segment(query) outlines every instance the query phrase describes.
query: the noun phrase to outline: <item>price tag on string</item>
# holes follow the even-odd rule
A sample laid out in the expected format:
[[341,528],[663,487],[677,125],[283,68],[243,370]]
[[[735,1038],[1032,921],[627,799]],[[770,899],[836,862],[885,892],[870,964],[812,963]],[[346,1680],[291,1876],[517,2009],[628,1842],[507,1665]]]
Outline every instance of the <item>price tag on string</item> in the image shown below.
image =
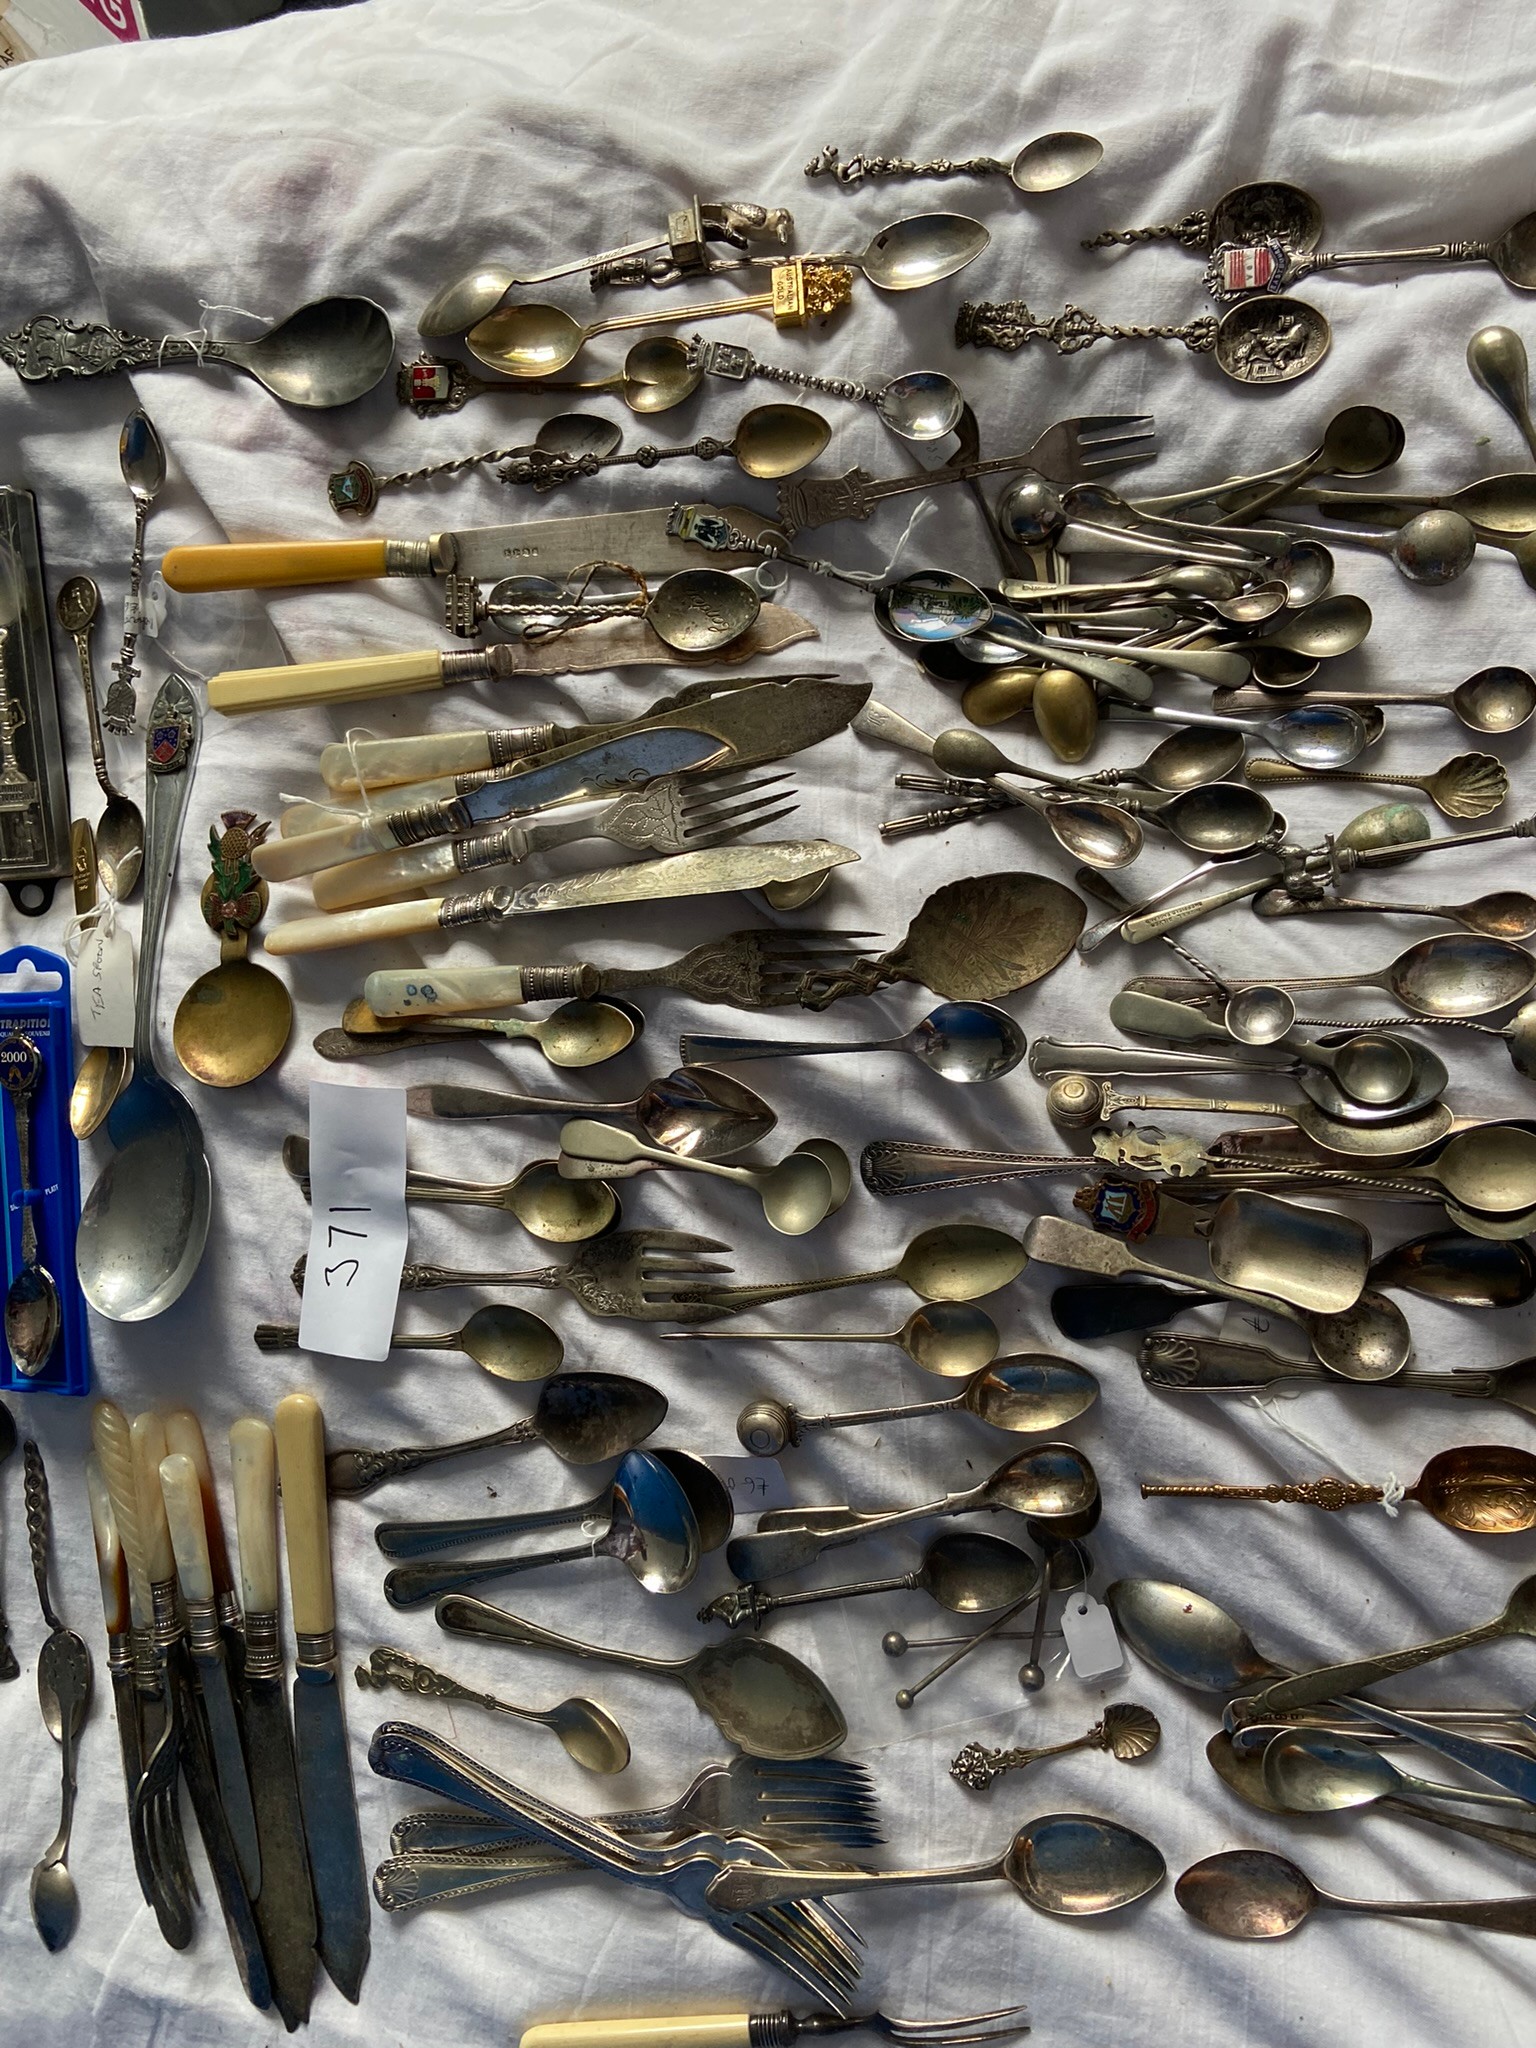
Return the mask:
[[1089,1679],[1120,1670],[1125,1661],[1110,1610],[1086,1591],[1079,1589],[1067,1594],[1061,1616],[1061,1628],[1074,1673],[1079,1679]]
[[742,1517],[758,1515],[770,1509],[793,1505],[785,1473],[776,1459],[732,1456],[711,1458],[706,1461],[727,1489],[737,1516]]
[[88,1047],[130,1047],[135,1035],[135,996],[133,944],[128,929],[109,914],[85,929],[74,972],[73,997],[76,1026],[82,1043]]
[[300,1322],[302,1348],[349,1358],[380,1360],[387,1356],[406,1248],[406,1091],[402,1088],[312,1081],[310,1088],[310,1170],[312,1221]]

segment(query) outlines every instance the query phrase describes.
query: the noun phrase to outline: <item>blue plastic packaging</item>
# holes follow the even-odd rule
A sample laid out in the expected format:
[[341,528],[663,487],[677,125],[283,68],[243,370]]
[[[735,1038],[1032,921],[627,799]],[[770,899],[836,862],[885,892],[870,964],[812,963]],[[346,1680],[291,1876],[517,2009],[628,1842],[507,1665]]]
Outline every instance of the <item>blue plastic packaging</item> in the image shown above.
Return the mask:
[[74,1064],[68,963],[59,955],[26,944],[0,954],[0,1041],[19,1031],[36,1044],[44,1062],[41,1083],[31,1105],[32,1189],[22,1187],[11,1104],[0,1104],[0,1196],[3,1200],[4,1240],[3,1277],[7,1289],[20,1267],[23,1205],[33,1207],[39,1261],[53,1278],[61,1299],[61,1330],[49,1358],[38,1375],[28,1377],[13,1368],[7,1347],[0,1345],[0,1384],[6,1391],[86,1395],[91,1381],[87,1311],[75,1273],[75,1242],[80,1210],[79,1159],[68,1117]]

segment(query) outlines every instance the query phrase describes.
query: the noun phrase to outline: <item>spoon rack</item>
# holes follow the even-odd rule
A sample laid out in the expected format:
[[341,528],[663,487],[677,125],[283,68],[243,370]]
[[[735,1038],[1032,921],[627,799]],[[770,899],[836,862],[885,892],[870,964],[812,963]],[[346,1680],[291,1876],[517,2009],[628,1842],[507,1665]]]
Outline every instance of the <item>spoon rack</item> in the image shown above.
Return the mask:
[[9,1095],[0,1090],[0,1294],[8,1290],[22,1266],[23,1207],[32,1208],[37,1240],[37,1259],[52,1277],[60,1295],[60,1332],[40,1370],[30,1377],[13,1364],[8,1344],[0,1344],[0,1391],[84,1395],[90,1385],[90,1351],[84,1299],[75,1276],[74,1247],[81,1203],[78,1152],[69,1125],[69,1102],[74,1077],[69,965],[62,957],[31,945],[0,952],[0,1054],[13,1033],[23,1033],[42,1056],[42,1074],[28,1104],[30,1122],[31,1188],[22,1185],[14,1107]]

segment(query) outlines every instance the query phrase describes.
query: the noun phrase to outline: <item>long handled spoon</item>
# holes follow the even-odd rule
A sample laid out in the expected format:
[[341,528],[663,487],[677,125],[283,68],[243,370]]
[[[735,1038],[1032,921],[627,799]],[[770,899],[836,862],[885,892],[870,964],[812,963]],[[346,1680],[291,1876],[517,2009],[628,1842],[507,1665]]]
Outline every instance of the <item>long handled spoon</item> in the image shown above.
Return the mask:
[[895,1344],[923,1369],[943,1377],[969,1377],[989,1365],[996,1356],[1000,1339],[996,1324],[986,1312],[970,1302],[937,1301],[916,1310],[898,1330],[805,1333],[774,1330],[699,1330],[661,1333],[666,1341],[825,1343]]
[[[1442,1525],[1466,1533],[1493,1535],[1523,1533],[1536,1525],[1536,1456],[1514,1447],[1474,1445],[1439,1453],[1428,1462],[1418,1480],[1403,1490],[1403,1497],[1421,1504]],[[1302,1503],[1330,1512],[1354,1505],[1379,1502],[1387,1498],[1384,1487],[1330,1477],[1311,1481],[1240,1485],[1203,1481],[1141,1482],[1142,1498],[1165,1497]]]
[[1244,771],[1248,781],[1257,786],[1292,786],[1303,783],[1342,784],[1368,784],[1417,790],[1428,796],[1443,816],[1459,819],[1481,818],[1500,808],[1509,794],[1509,773],[1498,758],[1484,753],[1465,753],[1454,756],[1428,775],[1340,770],[1306,770],[1289,762],[1258,757],[1248,760]]
[[739,1584],[699,1609],[700,1622],[718,1621],[733,1629],[749,1624],[755,1628],[776,1610],[893,1591],[922,1591],[949,1613],[970,1614],[992,1613],[1032,1594],[1039,1574],[1034,1559],[1014,1545],[979,1532],[954,1531],[936,1538],[928,1547],[918,1568],[894,1577],[792,1593],[770,1594],[754,1583]]

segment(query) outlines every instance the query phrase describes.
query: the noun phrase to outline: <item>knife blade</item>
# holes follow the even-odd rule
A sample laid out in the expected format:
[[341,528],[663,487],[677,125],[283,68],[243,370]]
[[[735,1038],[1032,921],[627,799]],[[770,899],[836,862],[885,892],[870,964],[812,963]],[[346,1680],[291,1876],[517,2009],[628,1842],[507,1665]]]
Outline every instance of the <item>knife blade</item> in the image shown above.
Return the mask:
[[362,855],[460,833],[566,799],[633,788],[664,775],[704,766],[724,758],[730,749],[712,733],[681,722],[658,731],[642,730],[611,739],[569,747],[467,793],[429,803],[381,810],[323,831],[269,841],[257,847],[252,857],[258,873],[270,882],[310,875]]
[[512,917],[625,902],[652,901],[761,888],[772,882],[788,882],[860,859],[855,850],[826,840],[797,840],[717,847],[510,888],[505,886],[433,900],[400,903],[292,920],[269,931],[265,944],[272,955],[314,952],[376,940],[504,922]]
[[261,1890],[262,1869],[253,1804],[232,1687],[219,1628],[200,1477],[191,1456],[173,1450],[161,1462],[159,1476],[187,1622],[190,1656],[197,1670],[218,1792],[247,1894],[253,1902]]
[[[108,1659],[130,1815],[134,1793],[142,1772],[142,1752],[133,1669],[127,1567],[100,1459],[93,1453],[86,1458],[86,1481],[108,1644]],[[146,1844],[138,1831],[130,1828],[130,1840],[135,1870],[145,1902],[153,1906],[155,1902]]]
[[[669,532],[672,505],[436,533],[421,540],[332,540],[185,546],[168,550],[160,569],[168,586],[179,591],[200,592],[307,585],[395,576],[445,576],[494,581],[516,573],[560,578],[593,561],[617,561],[651,576],[701,565],[701,550]],[[774,521],[747,508],[703,506],[696,509],[716,514],[750,537],[774,529]],[[759,558],[746,550],[725,550],[714,557],[718,566],[743,566]]]
[[344,1717],[337,1676],[322,1413],[312,1395],[287,1395],[277,1405],[274,1422],[297,1661],[292,1695],[297,1776],[318,1919],[318,1951],[323,1965],[342,1994],[356,2004],[369,1956],[369,1896]]
[[283,1678],[278,1619],[279,1597],[275,1450],[271,1428],[258,1418],[242,1418],[231,1425],[229,1441],[247,1642],[241,1686],[248,1765],[263,1867],[263,1884],[255,1909],[272,1977],[273,2000],[289,2032],[308,2019],[316,1959],[317,1921]]

